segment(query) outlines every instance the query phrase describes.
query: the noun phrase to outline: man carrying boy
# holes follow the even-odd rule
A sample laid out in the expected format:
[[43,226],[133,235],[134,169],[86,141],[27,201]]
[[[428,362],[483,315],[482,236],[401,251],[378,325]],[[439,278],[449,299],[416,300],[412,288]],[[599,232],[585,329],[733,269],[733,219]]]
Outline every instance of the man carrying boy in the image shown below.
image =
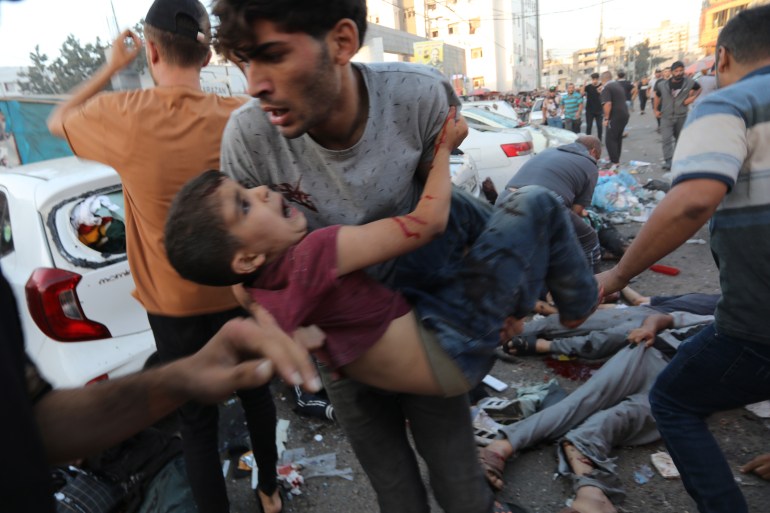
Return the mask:
[[[166,362],[195,353],[229,320],[243,314],[229,288],[204,287],[181,278],[168,263],[162,243],[165,220],[171,200],[184,183],[204,170],[218,165],[221,134],[231,112],[243,104],[242,100],[207,94],[200,90],[200,70],[210,61],[210,17],[198,0],[155,0],[145,18],[148,67],[158,87],[140,91],[100,93],[113,76],[135,59],[141,47],[141,40],[130,31],[123,32],[115,42],[109,62],[53,112],[48,124],[52,133],[67,139],[76,155],[110,165],[121,175],[125,200],[128,260],[136,287],[134,294],[148,312],[148,317],[162,361]],[[188,477],[200,513],[228,511],[228,500],[218,454],[218,411],[216,406],[189,402],[181,408],[183,445]],[[245,411],[254,452],[260,467],[258,498],[269,513],[281,510],[276,485],[275,410],[268,386],[239,392]]]
[[[410,212],[421,194],[418,172],[425,170],[433,155],[433,144],[451,105],[460,104],[447,80],[425,67],[395,63],[368,65],[350,63],[365,38],[367,3],[363,0],[341,0],[317,2],[254,0],[250,2],[219,0],[213,8],[221,23],[217,32],[218,44],[228,54],[245,62],[250,95],[259,99],[234,112],[223,137],[222,170],[246,186],[272,185],[307,216],[309,230],[333,224],[358,224]],[[429,510],[427,495],[405,425],[407,418],[417,448],[428,465],[433,490],[439,504],[448,513],[487,513],[493,510],[493,497],[478,466],[466,395],[446,398],[382,392],[347,379],[325,382],[339,420],[375,490],[382,513],[422,513]],[[380,280],[393,275],[393,264],[377,269]]]

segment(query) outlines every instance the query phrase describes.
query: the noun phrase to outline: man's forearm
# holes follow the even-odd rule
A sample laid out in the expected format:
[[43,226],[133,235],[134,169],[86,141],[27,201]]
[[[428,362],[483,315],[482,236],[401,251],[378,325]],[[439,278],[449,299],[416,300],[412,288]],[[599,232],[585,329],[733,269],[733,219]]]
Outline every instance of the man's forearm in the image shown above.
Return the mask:
[[666,329],[673,327],[674,321],[673,316],[666,314],[660,313],[651,315],[644,319],[642,326],[643,329],[647,329],[656,334]]
[[35,406],[35,413],[49,460],[53,463],[60,463],[89,455],[112,446],[155,422],[184,403],[186,398],[181,391],[181,383],[174,384],[176,368],[174,364],[117,380],[100,383],[77,389],[55,390],[45,395]]
[[727,192],[727,186],[722,182],[711,179],[693,179],[674,186],[653,212],[648,221],[642,228],[614,270],[618,277],[627,283],[631,279],[677,248],[702,227],[711,216]]
[[604,118],[605,120],[609,120],[612,106],[612,102],[607,102],[603,104],[603,110]]

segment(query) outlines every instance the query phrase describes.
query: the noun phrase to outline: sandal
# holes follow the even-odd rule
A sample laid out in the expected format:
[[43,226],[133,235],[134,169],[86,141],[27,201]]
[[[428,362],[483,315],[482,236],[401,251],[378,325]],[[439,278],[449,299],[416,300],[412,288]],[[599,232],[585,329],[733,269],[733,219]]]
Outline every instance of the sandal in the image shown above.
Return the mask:
[[502,485],[498,486],[492,483],[492,479],[496,479],[503,482],[503,474],[506,460],[500,454],[483,447],[479,449],[479,461],[489,486],[495,491],[499,491],[503,489]]
[[513,337],[509,340],[502,344],[502,348],[505,353],[514,356],[530,356],[539,354],[536,350],[536,342],[538,338],[536,334],[528,334],[524,335],[518,335]]

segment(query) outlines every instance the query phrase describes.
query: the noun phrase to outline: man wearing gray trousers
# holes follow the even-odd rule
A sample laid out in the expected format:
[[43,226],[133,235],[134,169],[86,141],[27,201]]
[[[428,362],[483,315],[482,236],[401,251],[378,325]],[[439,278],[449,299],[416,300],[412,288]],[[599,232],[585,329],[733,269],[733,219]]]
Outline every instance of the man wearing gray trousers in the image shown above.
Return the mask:
[[[617,466],[609,455],[612,447],[648,444],[660,438],[650,410],[648,393],[658,375],[668,363],[668,356],[678,344],[673,315],[654,312],[641,325],[624,336],[626,346],[606,362],[589,380],[560,402],[518,422],[504,427],[499,434],[501,438],[492,442],[480,451],[480,458],[490,485],[502,489],[505,462],[517,452],[545,440],[558,440],[557,451],[559,473],[572,479],[576,495],[570,512],[593,511],[610,508],[624,499],[625,494],[617,475]],[[701,327],[711,321],[705,320]]]

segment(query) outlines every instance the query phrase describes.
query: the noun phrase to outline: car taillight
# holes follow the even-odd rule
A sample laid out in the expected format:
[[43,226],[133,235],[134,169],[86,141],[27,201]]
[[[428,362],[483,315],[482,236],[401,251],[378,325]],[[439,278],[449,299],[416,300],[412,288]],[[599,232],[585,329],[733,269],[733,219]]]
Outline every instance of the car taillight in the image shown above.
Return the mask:
[[72,342],[108,338],[112,337],[106,326],[86,318],[81,306],[75,289],[82,277],[75,273],[59,269],[49,268],[38,268],[31,275],[25,286],[26,299],[31,316],[41,331],[53,339],[64,342]]
[[525,155],[529,155],[532,150],[532,142],[524,142],[522,143],[516,143],[502,144],[501,148],[507,157],[513,157]]

